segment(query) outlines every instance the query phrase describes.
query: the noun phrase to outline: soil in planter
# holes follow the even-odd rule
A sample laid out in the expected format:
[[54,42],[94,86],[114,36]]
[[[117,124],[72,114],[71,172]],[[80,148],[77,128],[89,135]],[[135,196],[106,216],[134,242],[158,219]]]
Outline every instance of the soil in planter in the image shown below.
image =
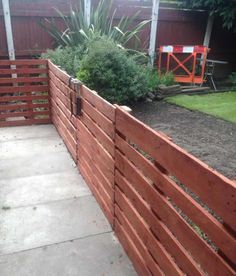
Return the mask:
[[143,103],[139,103],[131,107],[133,111],[132,114],[145,123],[155,129],[163,132],[172,138],[173,142],[180,146],[224,175],[232,179],[236,179],[236,124],[231,123],[199,112],[189,110],[161,101],[162,102]]

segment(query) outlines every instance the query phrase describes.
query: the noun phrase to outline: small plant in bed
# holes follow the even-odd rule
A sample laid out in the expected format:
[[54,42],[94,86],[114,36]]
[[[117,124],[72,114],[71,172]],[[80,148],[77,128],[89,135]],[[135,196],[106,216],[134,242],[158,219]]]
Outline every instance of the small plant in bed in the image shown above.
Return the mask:
[[169,86],[175,84],[174,77],[174,75],[170,72],[159,74],[157,70],[155,69],[149,68],[148,67],[146,71],[146,75],[148,82],[148,88],[150,92],[157,92],[160,85],[164,85]]

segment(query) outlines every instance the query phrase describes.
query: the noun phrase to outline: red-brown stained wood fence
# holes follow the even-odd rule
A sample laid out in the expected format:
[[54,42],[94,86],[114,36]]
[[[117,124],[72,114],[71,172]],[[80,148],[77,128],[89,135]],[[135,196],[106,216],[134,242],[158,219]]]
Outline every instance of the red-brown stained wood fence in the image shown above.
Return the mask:
[[114,143],[115,131],[114,121],[115,123],[115,107],[100,97],[97,93],[90,90],[85,86],[82,86],[80,90],[82,105],[82,114],[80,118],[77,122],[78,130],[78,167],[81,173],[85,177],[86,181],[103,210],[111,225],[113,225],[114,215],[114,178],[115,164],[114,159],[115,147]]
[[48,84],[48,75],[47,60],[16,60],[18,61],[1,60],[0,63],[0,127],[8,126],[50,123],[49,98],[48,93],[49,89]]
[[73,83],[71,81],[71,77],[52,63],[50,61],[48,62],[49,72],[50,100],[51,104],[51,113],[52,121],[72,156],[75,162],[77,162],[77,119],[75,115],[76,91],[73,87]]
[[[236,242],[235,238],[236,222],[236,188],[234,183],[211,169],[206,165],[180,148],[163,135],[153,130],[133,117],[117,106],[115,124],[117,133],[115,139],[116,150],[115,155],[115,231],[126,248],[138,271],[143,275],[148,271],[154,275],[161,270],[167,275],[177,275],[185,273],[189,275],[200,275],[206,273],[210,275],[232,275],[236,273],[230,265],[236,262]],[[200,236],[207,235],[208,243]]]
[[[80,171],[93,193],[115,231],[120,241],[133,263],[139,275],[235,275],[236,251],[236,182],[221,175],[176,145],[165,135],[160,132],[156,132],[126,112],[119,106],[110,104],[96,93],[72,78],[49,61],[48,65],[51,114],[52,121],[65,143]],[[34,75],[24,79],[24,93],[31,90]],[[6,109],[6,105],[1,105],[1,111],[14,110],[19,107],[17,102]],[[5,82],[0,80],[0,100],[6,96],[1,91],[6,91]],[[79,96],[81,103],[80,116],[77,116],[77,100]],[[8,93],[15,93],[15,85],[8,85]],[[25,65],[42,62],[45,66],[45,61],[23,61]],[[16,79],[8,76],[12,83],[17,83]],[[8,98],[14,99],[19,96],[12,94]],[[41,84],[47,79],[39,79]],[[28,123],[40,122],[32,120]],[[17,121],[10,124],[17,125]]]
[[[114,173],[115,167],[114,162],[115,144],[114,146],[115,129],[114,125],[115,119],[115,107],[85,86],[79,84],[67,74],[49,61],[49,77],[51,108],[51,113],[52,121],[65,143],[74,160],[78,165],[80,171],[103,210],[111,225],[113,225],[114,215]],[[76,97],[81,96],[81,117],[75,116],[76,112]]]

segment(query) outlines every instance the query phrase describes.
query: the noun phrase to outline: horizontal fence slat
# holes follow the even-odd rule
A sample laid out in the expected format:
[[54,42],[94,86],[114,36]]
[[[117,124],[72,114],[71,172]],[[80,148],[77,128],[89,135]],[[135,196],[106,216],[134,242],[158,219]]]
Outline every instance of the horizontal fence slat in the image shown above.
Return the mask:
[[32,95],[28,96],[4,96],[0,97],[0,102],[7,102],[18,101],[22,101],[39,100],[48,100],[49,98],[49,96],[47,95]]
[[115,118],[115,107],[97,94],[85,86],[83,84],[80,89],[81,96],[88,102],[94,106],[95,108],[109,119],[114,122]]
[[102,128],[111,139],[114,139],[114,127],[113,122],[108,119],[88,102],[82,98],[82,110],[94,121]]
[[114,161],[107,151],[103,148],[101,144],[92,135],[89,131],[83,124],[82,122],[78,120],[78,137],[79,141],[85,145],[88,149],[89,153],[93,155],[93,159],[94,157],[96,161],[102,160],[101,161],[103,165],[104,173],[104,175],[106,171],[106,174],[110,176],[109,177],[108,179],[110,179],[114,178]]
[[24,104],[14,104],[4,105],[0,105],[0,111],[10,111],[25,110],[38,108],[49,109],[50,107],[49,103],[36,104],[30,103],[26,103]]
[[64,82],[67,85],[69,85],[70,75],[68,75],[65,71],[61,70],[58,66],[54,65],[51,61],[48,61],[49,75],[50,77],[50,70],[60,81]]
[[50,87],[51,97],[55,99],[57,102],[56,98],[59,98],[62,103],[63,103],[67,110],[71,113],[71,104],[70,100],[69,95],[66,96],[62,93],[61,92],[52,82],[50,85]]
[[93,163],[90,157],[89,156],[84,154],[80,159],[80,164],[86,163],[89,167],[90,168],[90,172],[92,172],[91,181],[93,186],[96,188],[97,192],[104,202],[107,207],[107,208],[112,214],[113,210],[113,201],[111,197],[110,197],[108,193],[105,189],[103,185],[100,181],[98,174],[97,176],[97,171],[95,166],[91,163]]
[[110,185],[113,187],[114,185],[114,174],[104,163],[102,158],[94,153],[94,152],[89,146],[89,144],[84,144],[85,143],[81,139],[80,135],[78,135],[78,140],[80,141],[79,143],[84,145],[84,147],[83,147],[79,146],[78,149],[78,157],[81,155],[86,154],[84,153],[84,149],[85,146],[86,147],[86,151],[92,158],[93,162],[97,164],[97,168],[98,167],[101,172],[102,170],[103,175],[109,184]]
[[133,208],[129,204],[127,200],[124,196],[119,189],[116,188],[115,199],[115,201],[120,208],[126,213],[127,217],[130,222],[130,224],[132,220],[132,224],[138,234],[140,239],[145,243],[145,245],[159,265],[166,275],[183,275],[183,273],[178,267],[171,257],[166,251],[162,244],[155,238],[145,223],[141,218],[136,215],[138,214],[134,212],[132,213],[133,217],[130,217],[127,213],[127,209],[129,208]]
[[72,89],[70,88],[68,84],[66,84],[60,79],[56,76],[54,75],[52,71],[49,71],[49,73],[50,83],[60,91],[64,96],[69,97],[70,95],[68,94],[73,93],[75,94],[76,92]]
[[75,126],[71,123],[71,122],[65,115],[63,111],[63,110],[60,109],[55,101],[51,97],[51,102],[53,110],[60,119],[68,133],[69,133],[71,137],[74,141],[76,144],[77,135]]
[[120,174],[118,170],[116,170],[115,179],[116,184],[123,192],[133,205],[133,209],[126,206],[125,210],[128,214],[129,218],[133,220],[135,219],[135,213],[132,213],[134,209],[141,215],[151,229],[157,236],[160,241],[165,245],[165,247],[178,263],[183,270],[190,275],[202,275],[202,272],[194,261],[185,249],[179,242],[176,238],[160,220],[155,216],[151,210],[150,206],[140,196],[132,187],[129,183],[125,178],[125,177]]
[[31,74],[29,75],[36,74],[46,74],[48,73],[48,69],[46,68],[17,68],[15,69],[0,69],[0,74],[3,75],[18,74],[23,75],[28,74],[26,75]]
[[104,189],[108,195],[111,201],[114,201],[114,187],[113,183],[110,183],[108,179],[106,177],[101,170],[101,169],[97,163],[98,162],[94,162],[93,159],[86,148],[82,145],[80,145],[79,153],[80,151],[79,160],[81,156],[86,158],[84,159],[89,161],[86,163],[88,163],[92,169],[94,176],[95,174],[100,183],[104,188]]
[[51,111],[52,117],[52,121],[61,137],[65,144],[68,150],[71,154],[75,162],[77,163],[77,145],[70,133],[61,120],[57,114],[56,115],[53,109]]
[[13,87],[8,86],[4,86],[0,87],[0,95],[3,94],[11,93],[24,92],[47,92],[49,89],[48,85],[29,85],[27,86],[11,86]]
[[47,65],[48,61],[43,59],[19,59],[17,60],[0,60],[0,66],[3,65]]
[[111,155],[113,157],[114,157],[114,153],[115,147],[113,140],[94,122],[84,111],[80,119],[83,123],[91,132]]
[[72,115],[71,110],[67,108],[61,100],[62,99],[60,99],[52,93],[52,91],[50,91],[51,93],[51,98],[60,109],[63,110],[64,114],[66,117],[71,123],[76,130],[77,126],[76,128],[77,125],[77,119],[75,115]]
[[150,178],[157,187],[159,189],[175,203],[193,222],[197,224],[222,251],[234,262],[236,257],[236,241],[234,237],[229,234],[221,223],[219,222],[202,207],[196,202],[187,194],[167,175],[161,172],[152,162],[148,160],[140,153],[136,150],[123,139],[118,135],[116,135],[116,145],[126,156],[130,160],[145,174]]
[[115,225],[115,231],[117,236],[130,259],[131,259],[134,266],[139,275],[151,276],[151,273],[146,266],[145,262],[142,257],[136,246],[132,240],[129,234],[127,233],[119,222],[120,221],[116,220]]
[[135,230],[129,222],[126,217],[122,211],[118,206],[119,205],[115,205],[115,215],[118,220],[121,224],[124,229],[128,234],[131,239],[132,239],[140,254],[143,258],[147,267],[151,272],[152,275],[163,275],[163,273],[160,268],[155,262],[152,257],[143,243],[140,239],[138,235]]
[[85,160],[82,160],[84,161],[79,163],[80,167],[81,168],[79,168],[82,175],[85,179],[90,188],[99,204],[103,210],[107,218],[111,225],[113,225],[113,214],[109,209],[106,203],[104,200],[98,192],[95,186],[91,177],[92,175],[92,171],[91,169]]
[[230,267],[226,264],[222,258],[204,241],[198,235],[171,204],[166,197],[159,193],[136,168],[134,165],[117,150],[116,153],[116,165],[118,169],[122,172],[127,179],[143,197],[163,222],[191,254],[202,266],[206,271],[215,275],[217,270],[226,273],[232,272]]
[[35,83],[44,82],[48,82],[48,77],[15,77],[17,78],[12,77],[10,78],[0,78],[0,84],[4,84],[19,83]]
[[125,112],[120,108],[117,108],[116,119],[116,129],[130,140],[156,159],[170,174],[175,176],[180,181],[199,196],[203,201],[219,215],[221,216],[226,223],[234,229],[236,229],[235,211],[236,209],[236,185],[230,180],[211,169],[198,159],[192,156],[157,132],[148,127],[130,115]]

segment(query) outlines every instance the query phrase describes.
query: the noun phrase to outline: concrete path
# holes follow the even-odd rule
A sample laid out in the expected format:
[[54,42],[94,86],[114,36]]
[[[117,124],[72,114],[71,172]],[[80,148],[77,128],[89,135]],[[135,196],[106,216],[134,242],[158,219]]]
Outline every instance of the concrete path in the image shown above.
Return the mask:
[[124,275],[136,275],[134,269],[119,243],[101,210],[78,171],[65,146],[52,125],[39,126],[0,128],[0,276],[51,276]]

